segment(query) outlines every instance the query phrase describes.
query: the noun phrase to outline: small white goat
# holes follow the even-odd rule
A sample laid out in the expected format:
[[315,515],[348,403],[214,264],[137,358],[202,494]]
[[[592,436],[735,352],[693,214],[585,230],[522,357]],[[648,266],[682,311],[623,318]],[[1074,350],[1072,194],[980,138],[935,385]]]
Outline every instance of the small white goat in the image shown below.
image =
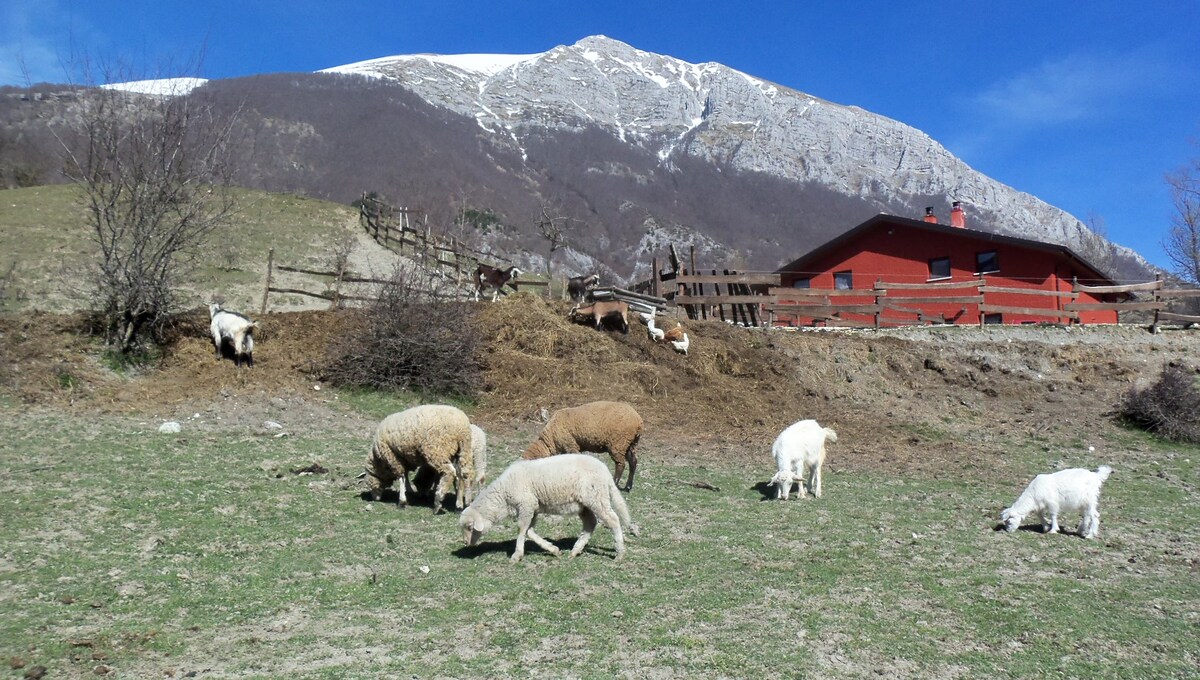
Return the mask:
[[223,342],[228,341],[234,353],[235,366],[241,366],[243,359],[249,367],[253,367],[253,338],[252,334],[257,324],[241,314],[222,309],[218,303],[213,303],[209,305],[211,323],[210,330],[213,340],[217,359],[221,359]]
[[781,432],[772,446],[772,454],[776,464],[777,472],[769,482],[776,487],[776,499],[788,500],[792,483],[800,482],[799,494],[802,498],[806,491],[819,499],[822,494],[821,471],[826,455],[826,442],[837,442],[837,435],[834,430],[820,426],[817,421],[809,419],[798,421]]
[[1084,539],[1098,536],[1100,515],[1098,509],[1099,498],[1102,485],[1112,472],[1112,467],[1102,465],[1095,471],[1079,468],[1073,468],[1051,473],[1036,475],[1012,506],[1003,510],[1001,516],[1006,531],[1011,532],[1018,528],[1025,516],[1033,512],[1038,513],[1044,532],[1059,533],[1058,517],[1060,513],[1080,511],[1082,516],[1078,531]]

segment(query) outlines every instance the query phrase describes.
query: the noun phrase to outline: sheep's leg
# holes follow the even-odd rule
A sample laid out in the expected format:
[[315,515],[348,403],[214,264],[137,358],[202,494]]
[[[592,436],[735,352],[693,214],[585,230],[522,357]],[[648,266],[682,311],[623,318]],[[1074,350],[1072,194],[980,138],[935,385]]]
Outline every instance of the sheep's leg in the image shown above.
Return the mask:
[[624,488],[627,492],[632,490],[633,484],[638,462],[636,452],[636,447],[638,443],[637,437],[628,448],[625,455],[629,465],[629,474],[627,482]]
[[[407,504],[407,498],[410,487],[408,476],[408,470],[402,470],[397,478],[393,478],[392,484],[397,493],[397,508],[404,508]],[[399,484],[396,483],[398,480]]]
[[561,554],[561,550],[557,547],[542,537],[534,531],[533,526],[536,516],[531,521],[526,533],[529,539],[533,540],[541,548],[551,554],[557,556]]
[[613,531],[616,554],[616,560],[620,560],[624,557],[625,551],[624,538],[619,517],[616,514],[611,508],[602,508],[596,513],[600,521]]
[[582,553],[597,525],[597,518],[594,512],[586,508],[581,511],[580,516],[583,526],[582,531],[574,545],[570,553],[570,557],[575,557]]
[[457,477],[455,479],[456,509],[463,509],[467,503],[466,499],[470,493],[470,481],[465,479],[461,480]]
[[815,498],[820,498],[822,494],[821,473],[821,466],[818,465],[810,467],[809,486]]
[[626,462],[625,460],[614,455],[612,457],[615,463],[614,478],[614,484],[620,486],[621,480],[626,466]]
[[510,558],[510,562],[519,562],[523,557],[525,550],[525,543],[526,537],[530,532],[535,515],[535,511],[530,509],[523,508],[519,508],[517,518],[519,531],[516,540],[516,546],[513,554]]
[[445,461],[435,468],[440,475],[439,480],[434,493],[433,510],[434,514],[439,514],[443,512],[443,504],[444,498],[449,492],[450,486],[456,480],[454,468],[448,461]]

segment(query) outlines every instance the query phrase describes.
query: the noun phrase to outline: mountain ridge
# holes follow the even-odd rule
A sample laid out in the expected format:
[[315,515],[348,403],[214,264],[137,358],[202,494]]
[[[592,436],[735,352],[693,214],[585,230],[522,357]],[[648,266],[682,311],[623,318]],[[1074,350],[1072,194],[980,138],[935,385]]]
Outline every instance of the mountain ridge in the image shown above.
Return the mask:
[[[679,153],[743,171],[764,173],[797,182],[818,182],[850,196],[905,205],[915,215],[925,201],[937,197],[964,202],[977,221],[971,226],[985,225],[1000,233],[1054,242],[1084,251],[1091,232],[1080,220],[1038,198],[979,173],[919,129],[857,107],[839,104],[715,63],[692,64],[673,57],[647,52],[604,36],[589,36],[569,46],[561,45],[536,55],[399,55],[325,69],[332,73],[355,73],[394,80],[432,104],[475,119],[482,129],[513,142],[528,159],[521,137],[536,128],[579,129],[586,123],[607,130],[621,140],[654,151],[667,168]],[[490,66],[471,69],[471,62]],[[1125,248],[1124,255],[1141,258]]]
[[[600,35],[532,55],[406,55],[378,58],[307,74],[270,74],[204,82],[187,96],[205,96],[238,118],[243,143],[238,152],[238,181],[249,188],[299,193],[349,204],[372,190],[397,205],[419,206],[428,212],[433,227],[485,246],[521,268],[544,269],[548,253],[535,225],[546,208],[572,227],[566,247],[554,253],[555,264],[575,273],[598,269],[615,280],[643,277],[664,242],[696,249],[698,267],[770,271],[881,212],[917,218],[927,205],[946,216],[953,199],[967,204],[968,227],[1065,245],[1116,279],[1146,278],[1153,268],[1135,252],[1106,242],[1064,211],[976,172],[922,131],[858,107],[838,104],[710,62],[696,64],[643,51]],[[0,172],[7,153],[56,182],[52,160],[60,150],[44,121],[68,121],[81,110],[78,94],[53,85],[0,93],[0,131],[16,142],[0,146]],[[182,94],[178,78],[127,84],[124,89],[149,95]],[[464,224],[467,213],[491,215],[487,224]]]

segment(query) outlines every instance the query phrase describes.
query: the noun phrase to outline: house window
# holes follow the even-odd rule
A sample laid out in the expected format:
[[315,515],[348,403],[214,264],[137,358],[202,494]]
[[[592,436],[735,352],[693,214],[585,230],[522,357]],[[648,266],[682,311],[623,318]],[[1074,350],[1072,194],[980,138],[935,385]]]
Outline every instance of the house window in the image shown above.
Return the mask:
[[985,313],[983,323],[986,325],[998,325],[1003,323],[1002,314],[998,313],[991,313],[986,315]]
[[848,290],[852,289],[852,271],[834,272],[834,288],[837,290]]
[[929,280],[951,278],[950,257],[942,257],[929,260]]
[[981,274],[995,272],[999,271],[998,255],[996,251],[977,252],[976,259],[976,273]]
[[793,282],[792,287],[796,289],[807,289],[811,287],[811,279],[807,278],[803,278],[801,279],[797,279]]

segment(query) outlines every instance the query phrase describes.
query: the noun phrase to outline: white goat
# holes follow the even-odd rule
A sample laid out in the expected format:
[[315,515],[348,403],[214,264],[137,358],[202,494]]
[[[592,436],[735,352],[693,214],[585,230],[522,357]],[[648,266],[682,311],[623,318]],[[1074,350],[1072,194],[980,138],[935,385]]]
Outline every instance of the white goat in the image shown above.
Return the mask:
[[806,491],[818,498],[822,496],[821,471],[826,455],[825,442],[837,442],[837,435],[834,430],[820,426],[817,421],[809,419],[796,422],[781,432],[772,446],[772,454],[776,464],[777,472],[769,482],[776,487],[776,499],[788,500],[792,483],[800,482],[799,494],[802,498]]
[[241,314],[222,309],[218,303],[213,303],[209,305],[211,323],[210,330],[213,339],[217,360],[222,357],[222,343],[228,340],[234,353],[235,366],[241,366],[243,359],[249,367],[253,367],[253,338],[252,334],[257,324]]
[[1093,538],[1098,535],[1100,515],[1098,509],[1099,498],[1102,485],[1112,472],[1112,467],[1102,465],[1095,471],[1079,468],[1073,468],[1051,473],[1036,475],[1012,506],[1003,510],[1001,516],[1006,531],[1011,532],[1018,528],[1025,516],[1033,512],[1038,513],[1044,532],[1055,533],[1059,532],[1058,515],[1063,512],[1082,512],[1082,518],[1078,530],[1082,538]]

